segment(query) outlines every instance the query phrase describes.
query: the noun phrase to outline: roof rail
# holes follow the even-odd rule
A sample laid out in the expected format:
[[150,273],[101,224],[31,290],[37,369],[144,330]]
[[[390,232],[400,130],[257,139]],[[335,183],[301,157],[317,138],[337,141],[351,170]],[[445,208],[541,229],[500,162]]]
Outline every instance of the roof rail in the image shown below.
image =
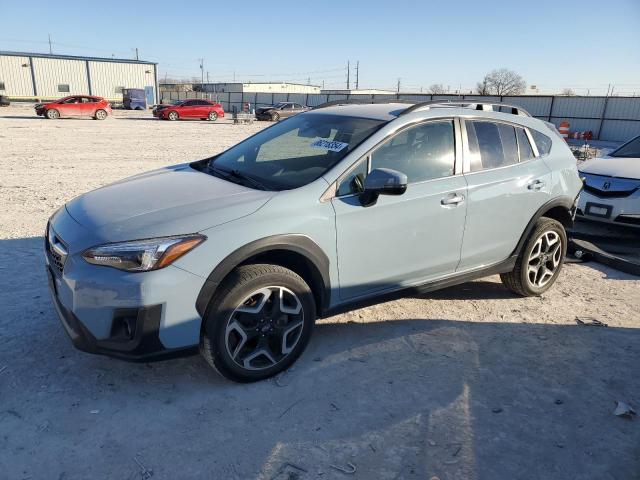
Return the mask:
[[392,103],[411,104],[411,105],[415,104],[415,101],[398,99],[383,99],[379,100],[375,99],[344,99],[340,100],[335,100],[323,103],[312,108],[314,110],[334,106],[344,105],[361,104],[383,104]]
[[525,110],[518,106],[513,105],[500,102],[496,102],[477,100],[433,100],[431,101],[416,103],[410,107],[401,112],[399,116],[405,115],[421,109],[427,109],[435,107],[453,107],[457,106],[468,107],[473,107],[474,110],[488,110],[483,107],[488,106],[493,112],[493,107],[504,108],[510,108],[512,112],[503,112],[518,115],[531,117],[531,115]]

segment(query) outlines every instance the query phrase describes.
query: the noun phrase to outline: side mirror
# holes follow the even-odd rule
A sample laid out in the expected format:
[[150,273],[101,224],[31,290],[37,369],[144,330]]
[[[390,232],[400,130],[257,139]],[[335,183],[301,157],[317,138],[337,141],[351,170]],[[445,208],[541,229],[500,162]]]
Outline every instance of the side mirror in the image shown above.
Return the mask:
[[360,200],[362,205],[366,207],[374,205],[377,201],[379,195],[401,195],[405,193],[408,181],[406,174],[400,172],[395,170],[384,168],[379,168],[371,171],[364,181],[364,191],[361,195]]

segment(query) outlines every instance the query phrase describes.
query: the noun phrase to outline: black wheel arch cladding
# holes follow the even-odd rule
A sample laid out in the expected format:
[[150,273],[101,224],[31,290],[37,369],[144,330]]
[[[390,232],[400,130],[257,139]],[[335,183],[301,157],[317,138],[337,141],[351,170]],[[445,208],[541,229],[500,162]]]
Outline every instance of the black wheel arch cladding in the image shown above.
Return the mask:
[[331,289],[329,270],[330,262],[323,250],[308,236],[301,234],[284,234],[266,237],[249,243],[235,250],[216,266],[207,278],[198,295],[196,302],[196,310],[204,318],[208,304],[220,283],[238,266],[248,263],[274,263],[293,270],[307,282],[313,293],[319,316],[328,307]]
[[512,253],[512,256],[517,256],[525,246],[530,234],[534,229],[537,221],[542,217],[547,217],[552,218],[560,222],[565,229],[571,227],[573,223],[573,218],[572,211],[574,208],[575,199],[565,196],[551,199],[540,207],[529,221],[516,247]]

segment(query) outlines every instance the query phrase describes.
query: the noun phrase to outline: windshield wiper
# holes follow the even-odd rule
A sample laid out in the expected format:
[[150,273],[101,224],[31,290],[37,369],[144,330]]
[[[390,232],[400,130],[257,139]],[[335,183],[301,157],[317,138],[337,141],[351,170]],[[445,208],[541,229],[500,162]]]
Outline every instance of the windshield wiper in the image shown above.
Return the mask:
[[267,188],[264,184],[252,177],[236,169],[232,170],[221,169],[221,168],[215,166],[212,162],[209,166],[209,170],[219,175],[228,180],[234,178],[243,182],[248,183],[257,188],[263,190],[267,190]]

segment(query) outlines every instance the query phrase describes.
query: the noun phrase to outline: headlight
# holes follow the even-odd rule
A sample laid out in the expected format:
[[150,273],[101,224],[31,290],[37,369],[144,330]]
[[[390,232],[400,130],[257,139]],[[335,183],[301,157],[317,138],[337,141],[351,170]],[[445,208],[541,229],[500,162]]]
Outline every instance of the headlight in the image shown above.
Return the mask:
[[197,234],[189,235],[166,237],[106,244],[88,249],[81,255],[88,263],[116,268],[122,270],[134,272],[155,270],[166,267],[204,241],[207,237]]

